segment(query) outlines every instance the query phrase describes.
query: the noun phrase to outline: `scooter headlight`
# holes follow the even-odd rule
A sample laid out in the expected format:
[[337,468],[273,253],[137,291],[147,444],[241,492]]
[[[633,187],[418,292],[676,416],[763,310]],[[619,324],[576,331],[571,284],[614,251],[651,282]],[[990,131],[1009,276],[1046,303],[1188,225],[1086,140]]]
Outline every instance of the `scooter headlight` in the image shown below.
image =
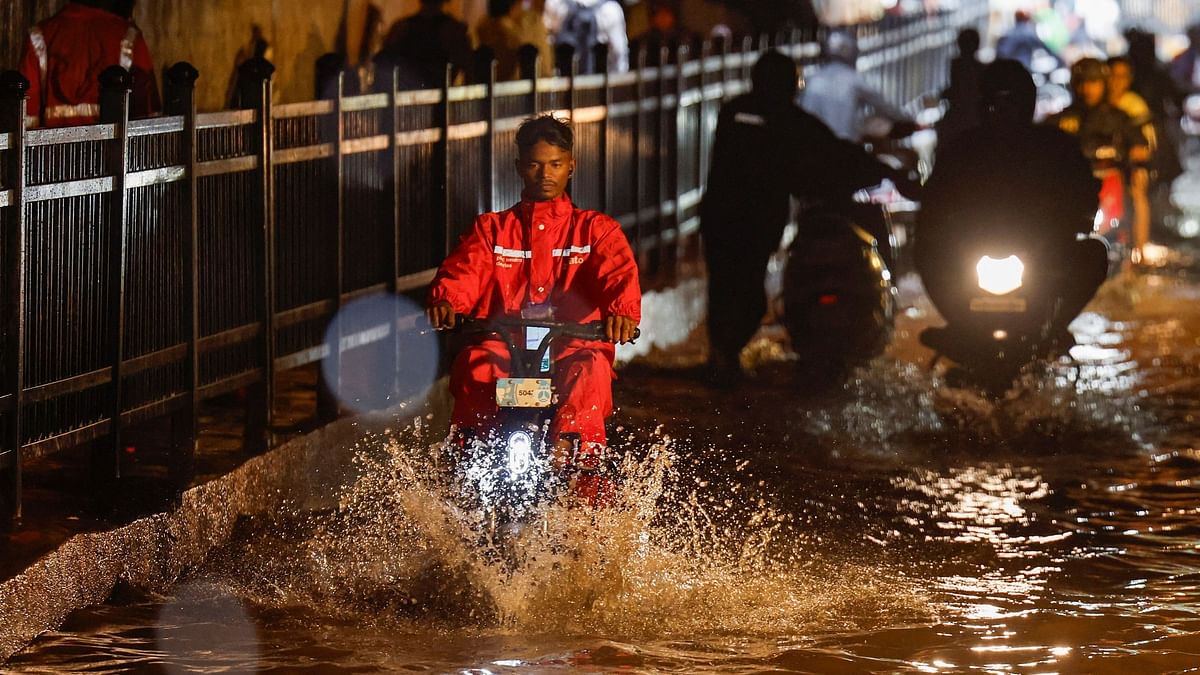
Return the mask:
[[979,287],[986,292],[998,295],[1003,295],[1011,292],[1021,287],[1024,268],[1024,263],[1015,255],[1011,255],[1006,258],[1000,259],[995,259],[989,256],[983,256],[978,262],[976,266]]
[[522,475],[529,471],[533,464],[533,445],[532,438],[526,431],[513,432],[508,438],[507,445],[507,468],[511,479]]

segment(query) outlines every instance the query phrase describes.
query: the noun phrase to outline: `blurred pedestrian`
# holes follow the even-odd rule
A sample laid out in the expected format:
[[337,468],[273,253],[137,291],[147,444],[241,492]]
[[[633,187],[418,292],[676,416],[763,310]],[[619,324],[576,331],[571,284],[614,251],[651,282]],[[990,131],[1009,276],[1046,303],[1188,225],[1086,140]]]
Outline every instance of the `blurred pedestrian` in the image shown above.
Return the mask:
[[[579,59],[579,73],[595,73],[607,68],[607,72],[626,72],[630,69],[629,52],[629,42],[624,11],[618,0],[545,0],[545,21],[558,54],[559,50],[569,48]],[[599,44],[607,45],[607,64],[594,63],[594,49]]]
[[998,40],[995,51],[997,59],[1010,59],[1015,60],[1022,64],[1027,70],[1032,71],[1034,56],[1039,50],[1054,58],[1059,65],[1065,65],[1060,55],[1048,46],[1039,36],[1035,25],[1029,12],[1024,10],[1017,10],[1014,15],[1014,26]]
[[528,0],[488,0],[488,14],[475,25],[474,32],[477,45],[491,49],[497,62],[497,78],[501,80],[517,79],[520,75],[519,49],[526,44],[536,47],[540,58],[538,76],[553,75],[554,55],[542,17],[542,3]]
[[638,36],[633,42],[632,53],[638,53],[644,50],[647,56],[647,65],[660,65],[663,47],[668,50],[666,63],[675,63],[677,50],[681,46],[691,46],[695,36],[683,29],[679,21],[679,13],[678,0],[650,0],[647,7],[649,15],[649,28]]
[[958,54],[950,63],[949,84],[942,94],[948,105],[947,113],[938,124],[937,129],[940,139],[946,140],[961,132],[978,126],[980,120],[978,112],[979,104],[979,79],[983,66],[976,56],[981,40],[979,33],[975,28],[967,28],[960,31],[957,38]]
[[263,34],[261,27],[257,24],[252,24],[250,40],[240,48],[235,56],[234,67],[227,88],[226,97],[229,107],[234,109],[242,107],[241,93],[244,89],[241,80],[241,68],[242,64],[254,58],[271,59],[271,49]]
[[344,73],[344,95],[355,95],[372,91],[378,75],[375,71],[373,57],[381,48],[384,35],[384,19],[380,7],[372,0],[344,0],[343,11],[336,38],[334,53],[322,55],[317,64],[317,97],[323,99],[335,96],[336,76]]
[[53,17],[36,25],[26,39],[20,71],[30,82],[26,113],[28,126],[54,127],[96,123],[100,114],[100,74],[109,67],[117,65],[131,72],[130,117],[143,117],[160,112],[161,102],[148,46],[140,30],[131,18],[133,0],[73,0]]
[[826,61],[807,77],[800,101],[804,110],[818,118],[840,138],[857,143],[862,141],[866,110],[870,108],[874,116],[885,118],[894,124],[913,125],[912,119],[903,111],[884,98],[882,94],[865,80],[857,70],[858,49],[855,38],[844,31],[838,30],[829,33],[824,46]]
[[1186,31],[1190,46],[1172,60],[1169,66],[1170,73],[1180,90],[1188,94],[1200,93],[1200,21],[1189,26]]
[[377,65],[386,69],[394,66],[400,68],[400,81],[396,86],[406,89],[426,89],[441,87],[445,81],[447,64],[451,67],[451,83],[460,82],[469,71],[473,59],[467,26],[443,11],[448,0],[420,0],[420,8],[416,13],[397,21],[388,32],[381,50],[376,57]]

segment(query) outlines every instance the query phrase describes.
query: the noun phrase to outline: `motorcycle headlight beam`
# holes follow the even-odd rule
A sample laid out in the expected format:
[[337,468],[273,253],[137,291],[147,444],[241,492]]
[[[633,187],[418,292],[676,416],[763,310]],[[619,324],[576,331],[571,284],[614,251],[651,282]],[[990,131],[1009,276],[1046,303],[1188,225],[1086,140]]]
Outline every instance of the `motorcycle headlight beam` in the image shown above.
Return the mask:
[[978,261],[976,268],[979,288],[994,295],[1003,295],[1011,292],[1021,287],[1025,264],[1015,255],[1011,255],[1006,258],[996,259],[989,256],[984,256]]
[[508,438],[506,447],[507,451],[507,468],[510,479],[518,477],[529,471],[533,464],[533,444],[532,437],[526,431],[515,431]]

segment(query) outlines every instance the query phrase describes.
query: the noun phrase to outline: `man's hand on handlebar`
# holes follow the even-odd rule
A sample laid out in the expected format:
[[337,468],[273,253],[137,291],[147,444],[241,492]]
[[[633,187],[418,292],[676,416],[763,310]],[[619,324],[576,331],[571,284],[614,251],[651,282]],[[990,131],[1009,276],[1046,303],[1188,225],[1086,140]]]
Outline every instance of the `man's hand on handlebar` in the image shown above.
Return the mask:
[[610,316],[604,319],[605,329],[605,337],[610,342],[623,344],[632,342],[635,338],[635,331],[637,328],[637,324],[632,318],[624,316]]
[[431,326],[436,330],[453,329],[456,324],[456,314],[451,304],[447,301],[443,300],[435,303],[427,308],[426,313]]

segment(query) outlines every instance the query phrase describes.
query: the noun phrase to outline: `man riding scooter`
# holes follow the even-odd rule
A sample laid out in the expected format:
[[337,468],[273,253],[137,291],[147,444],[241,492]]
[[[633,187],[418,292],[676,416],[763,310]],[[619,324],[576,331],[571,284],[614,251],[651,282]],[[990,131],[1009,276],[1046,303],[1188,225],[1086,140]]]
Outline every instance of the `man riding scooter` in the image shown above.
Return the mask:
[[1019,367],[1019,360],[1074,344],[1066,325],[1083,309],[1107,275],[1107,251],[1104,242],[1087,236],[1092,230],[1099,185],[1076,140],[1057,128],[1032,124],[1037,93],[1031,75],[1016,61],[1000,59],[986,66],[980,77],[982,126],[961,135],[939,152],[935,169],[926,185],[915,241],[915,263],[930,297],[949,326],[929,329],[921,335],[922,342],[960,363],[987,364],[993,357],[1006,358]]
[[[573,132],[569,125],[549,115],[526,121],[515,134],[518,151],[515,167],[524,184],[521,201],[505,211],[482,214],[440,267],[430,289],[427,314],[434,329],[454,329],[461,315],[477,319],[526,318],[576,325],[602,320],[604,341],[569,337],[555,340],[548,356],[553,360],[556,406],[546,437],[554,466],[562,473],[598,463],[606,450],[605,419],[611,414],[614,344],[631,342],[636,337],[641,297],[636,261],[619,223],[603,213],[575,208],[566,191],[577,164],[573,156]],[[496,335],[480,334],[457,355],[450,374],[450,389],[454,399],[451,432],[484,438],[498,423],[497,381],[508,376],[514,363],[509,343]]]

